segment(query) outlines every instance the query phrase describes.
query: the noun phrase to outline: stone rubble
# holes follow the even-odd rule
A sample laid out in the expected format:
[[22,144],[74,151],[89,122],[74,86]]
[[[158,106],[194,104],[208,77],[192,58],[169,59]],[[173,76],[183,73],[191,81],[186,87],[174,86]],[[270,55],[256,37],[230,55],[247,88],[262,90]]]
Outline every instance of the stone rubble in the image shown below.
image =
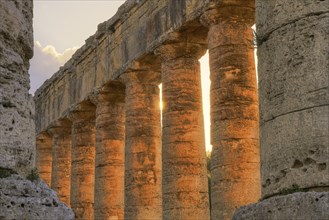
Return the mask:
[[39,180],[32,182],[15,174],[6,178],[0,178],[0,219],[20,219],[43,220],[47,219],[56,220],[70,220],[74,219],[74,214],[70,208],[69,208],[58,199],[56,192],[50,189],[45,182]]

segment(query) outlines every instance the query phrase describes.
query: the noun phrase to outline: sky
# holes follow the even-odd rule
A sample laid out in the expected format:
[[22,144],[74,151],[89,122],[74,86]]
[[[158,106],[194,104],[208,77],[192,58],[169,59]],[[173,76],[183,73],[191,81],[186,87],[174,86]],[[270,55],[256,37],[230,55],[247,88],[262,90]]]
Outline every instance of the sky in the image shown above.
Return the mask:
[[[33,94],[42,85],[45,80],[49,78],[72,56],[74,52],[84,44],[86,39],[97,31],[97,25],[111,18],[116,12],[119,6],[126,2],[123,0],[34,0],[34,17],[33,21],[34,35],[34,56],[30,62],[30,74],[31,86],[30,93]],[[205,134],[207,151],[211,151],[210,138],[210,113],[209,92],[210,88],[209,71],[209,66],[208,53],[201,60],[201,73],[203,96],[203,104],[205,124]]]

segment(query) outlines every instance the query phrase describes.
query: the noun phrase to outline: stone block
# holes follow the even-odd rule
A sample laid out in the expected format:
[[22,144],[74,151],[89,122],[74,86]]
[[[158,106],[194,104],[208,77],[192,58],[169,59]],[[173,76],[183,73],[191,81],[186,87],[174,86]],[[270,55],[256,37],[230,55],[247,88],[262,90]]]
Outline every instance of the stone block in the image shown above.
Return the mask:
[[233,220],[274,220],[293,219],[297,219],[320,220],[329,219],[329,192],[299,192],[294,194],[276,196],[259,202],[242,207],[236,211],[233,217]]
[[0,219],[15,219],[38,220],[50,219],[55,220],[74,220],[74,213],[63,203],[59,200],[55,192],[48,187],[43,181],[39,180],[32,182],[21,177],[17,175],[13,175],[6,178],[0,178]]

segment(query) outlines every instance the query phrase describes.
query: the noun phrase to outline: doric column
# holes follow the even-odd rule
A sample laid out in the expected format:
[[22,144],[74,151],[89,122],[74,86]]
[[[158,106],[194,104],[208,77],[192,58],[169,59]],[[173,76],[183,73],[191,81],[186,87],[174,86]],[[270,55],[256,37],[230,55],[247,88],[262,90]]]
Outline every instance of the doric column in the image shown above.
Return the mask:
[[256,0],[258,76],[260,116],[261,175],[262,183],[262,200],[256,204],[252,204],[241,208],[235,214],[234,220],[251,219],[329,219],[329,64],[329,0],[315,1],[272,1]]
[[155,51],[162,58],[162,94],[163,104],[162,135],[163,149],[162,153],[163,161],[163,219],[209,219],[209,206],[206,161],[206,151],[205,147],[201,84],[200,65],[198,60],[205,52],[204,46],[181,41],[183,42],[169,44],[162,46]]
[[50,136],[46,133],[42,133],[38,135],[37,134],[36,143],[36,165],[40,178],[50,186],[51,184],[52,164],[52,141],[51,136]]
[[254,1],[240,1],[231,2],[226,4],[221,1],[211,9],[205,12],[202,21],[209,27],[208,40],[210,67],[211,89],[210,93],[211,113],[211,142],[213,146],[211,164],[211,189],[212,219],[231,219],[236,208],[257,201],[260,197],[259,137],[258,120],[259,122],[257,87],[254,57],[253,37],[251,28],[254,23]]
[[[329,34],[328,30],[329,14],[329,0],[323,1],[295,1],[290,4],[284,4],[277,9],[274,5],[266,1],[257,1],[257,31],[259,66],[258,64],[260,108],[262,194],[263,199],[285,191],[329,191],[329,58]],[[310,219],[311,213],[310,211],[303,218]],[[281,16],[286,13],[290,16]],[[301,201],[305,204],[308,201]]]
[[95,109],[91,106],[84,106],[78,111],[71,112],[69,117],[72,122],[72,154],[71,177],[71,207],[76,215],[77,219],[94,219],[94,191],[95,157]]
[[125,111],[126,119],[125,160],[125,208],[124,219],[162,219],[162,193],[161,185],[162,181],[161,172],[161,133],[160,110],[159,93],[160,73],[152,71],[136,71],[125,73],[122,77],[126,87]]
[[70,195],[71,173],[71,127],[70,122],[66,124],[59,124],[59,126],[53,127],[47,130],[52,136],[52,159],[53,157],[52,165],[51,188],[56,191],[60,200],[65,203],[69,206],[70,204]]
[[95,219],[123,219],[124,211],[124,160],[125,128],[124,105],[124,86],[121,84],[111,84],[94,97],[93,101],[96,105],[96,148],[95,171],[95,193],[94,216]]

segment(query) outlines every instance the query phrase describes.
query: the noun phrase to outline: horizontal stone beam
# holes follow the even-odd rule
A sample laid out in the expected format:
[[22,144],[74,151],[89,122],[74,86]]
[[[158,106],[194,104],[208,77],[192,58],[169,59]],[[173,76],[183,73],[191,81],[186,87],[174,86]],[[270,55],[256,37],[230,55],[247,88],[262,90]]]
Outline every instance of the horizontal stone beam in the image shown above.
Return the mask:
[[[128,69],[133,69],[139,66],[140,61],[150,62],[154,65],[160,65],[159,61],[153,57],[150,60],[150,55],[153,56],[155,48],[162,44],[166,41],[170,41],[173,33],[182,30],[187,30],[187,25],[189,31],[197,30],[198,35],[203,32],[207,32],[203,26],[198,21],[199,16],[205,11],[208,6],[208,1],[190,0],[156,0],[152,1],[142,0],[129,0],[119,8],[115,16],[99,25],[95,34],[87,39],[84,46],[77,50],[70,60],[62,67],[36,91],[34,99],[36,104],[36,132],[38,133],[48,128],[58,119],[63,118],[81,102],[88,99],[93,92],[98,91],[107,83],[112,80],[115,80]],[[192,33],[190,41],[200,41],[200,39],[193,39],[196,35]]]

